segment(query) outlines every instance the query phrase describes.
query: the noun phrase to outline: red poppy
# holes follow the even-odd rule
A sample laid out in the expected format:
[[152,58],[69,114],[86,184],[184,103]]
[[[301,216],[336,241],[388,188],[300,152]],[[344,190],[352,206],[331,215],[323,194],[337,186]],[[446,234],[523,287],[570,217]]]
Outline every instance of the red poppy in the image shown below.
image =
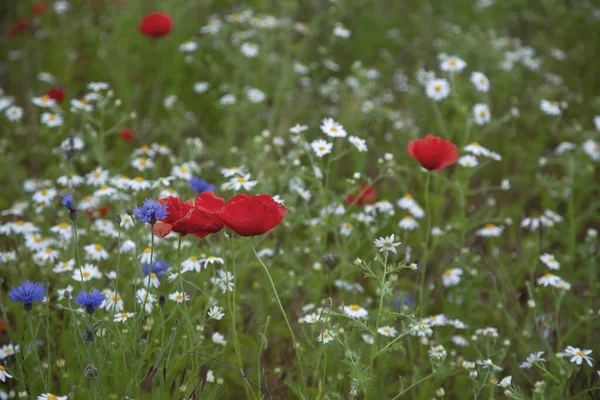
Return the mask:
[[171,16],[165,13],[158,12],[154,12],[145,16],[142,20],[139,26],[139,31],[144,35],[154,37],[160,37],[166,35],[171,32],[172,26],[172,20]]
[[49,5],[47,2],[41,1],[33,4],[32,8],[32,12],[35,16],[43,14],[48,10]]
[[377,195],[375,190],[373,187],[365,185],[361,185],[359,189],[356,194],[356,198],[352,195],[347,196],[347,202],[351,204],[355,203],[359,205],[363,205],[364,203],[371,204],[375,203]]
[[408,154],[419,162],[426,169],[431,170],[442,171],[444,167],[451,165],[457,162],[459,155],[457,147],[451,142],[442,138],[428,134],[424,139],[409,141],[407,149]]
[[243,194],[238,194],[231,199],[218,211],[217,216],[225,226],[242,236],[250,236],[261,235],[279,225],[287,213],[287,209],[268,195],[260,195],[254,196]]
[[8,32],[8,36],[13,37],[27,30],[30,26],[28,21],[24,20],[16,20],[11,26]]
[[99,208],[89,208],[86,212],[88,216],[91,220],[94,220],[98,218],[104,218],[107,214],[109,209],[108,205],[105,205]]
[[133,136],[130,129],[128,128],[123,128],[120,135],[123,141],[127,142],[131,141],[131,140]]
[[169,212],[166,218],[162,220],[154,226],[154,231],[157,236],[162,237],[168,235],[171,231],[179,233],[183,236],[190,234],[202,238],[212,233],[216,233],[223,227],[223,223],[216,217],[216,213],[222,208],[225,203],[224,199],[216,196],[213,192],[203,192],[193,201],[183,201],[176,197],[171,196],[165,199],[159,199],[158,202],[162,204],[166,204]]
[[52,99],[53,99],[58,103],[62,103],[64,99],[65,95],[64,90],[60,87],[56,86],[51,88],[46,92],[46,95]]

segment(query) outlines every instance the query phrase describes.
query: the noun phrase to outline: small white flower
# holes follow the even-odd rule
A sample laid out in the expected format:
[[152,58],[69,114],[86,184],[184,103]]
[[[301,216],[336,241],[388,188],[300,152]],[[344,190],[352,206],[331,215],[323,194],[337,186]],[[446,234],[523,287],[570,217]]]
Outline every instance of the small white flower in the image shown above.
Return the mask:
[[463,70],[466,66],[466,62],[460,58],[456,56],[449,57],[445,57],[442,61],[439,68],[443,71],[452,72],[459,72]]
[[220,320],[224,317],[224,313],[222,312],[222,308],[218,306],[214,306],[209,309],[208,314],[209,318],[215,319],[216,320]]
[[419,225],[417,221],[411,216],[406,216],[401,220],[400,220],[398,224],[399,228],[407,230],[415,230]]
[[322,157],[325,155],[330,153],[334,144],[330,143],[323,139],[318,139],[311,142],[311,146],[317,157]]
[[446,269],[442,275],[443,284],[445,287],[449,287],[458,285],[460,283],[461,277],[463,273],[463,270],[459,268],[454,268],[450,269]]
[[354,304],[351,305],[343,307],[343,310],[346,315],[352,318],[362,318],[366,319],[368,315],[368,311],[358,305]]
[[115,313],[113,321],[116,322],[124,322],[133,317],[134,315],[134,313],[125,312],[121,312],[116,314]]
[[347,39],[351,36],[351,31],[349,30],[340,23],[337,23],[335,27],[334,28],[333,33],[335,36]]
[[583,147],[584,152],[591,158],[595,161],[599,161],[600,159],[600,145],[599,143],[594,141],[594,140],[589,139],[584,142]]
[[397,252],[396,247],[400,246],[402,242],[394,242],[395,236],[393,233],[392,235],[391,235],[387,237],[381,237],[379,238],[374,241],[376,247],[380,248],[380,252],[392,252],[396,254]]
[[335,121],[331,118],[327,118],[322,121],[320,128],[327,136],[332,137],[346,137],[347,133],[343,126]]
[[219,344],[224,346],[227,343],[223,335],[218,332],[214,332],[212,336],[212,340],[215,344]]
[[366,152],[368,149],[365,140],[357,137],[355,136],[350,136],[348,139],[350,143],[351,143],[356,147],[359,152]]
[[395,328],[390,326],[384,326],[379,328],[378,329],[378,333],[384,336],[392,337],[396,336],[397,332]]
[[483,228],[476,231],[476,235],[478,236],[487,237],[497,237],[501,235],[503,233],[504,227],[500,226],[497,226],[493,224],[486,224]]
[[329,330],[327,330],[320,334],[319,333],[318,339],[317,337],[318,342],[328,343],[334,340],[334,334]]
[[466,156],[461,156],[458,161],[459,164],[464,167],[468,168],[472,168],[476,167],[479,163],[476,157],[472,155],[464,155]]
[[194,83],[193,89],[195,93],[200,94],[205,92],[210,88],[210,84],[209,82],[201,81],[203,82],[198,82]]
[[253,43],[243,43],[240,48],[241,51],[244,56],[251,58],[257,57],[259,53],[259,46]]
[[552,270],[556,270],[560,269],[560,264],[555,258],[553,254],[543,253],[539,258],[546,266]]
[[189,52],[193,52],[197,50],[198,49],[198,45],[196,42],[189,40],[187,40],[180,45],[179,48],[180,51],[185,53]]
[[558,102],[554,101],[545,100],[541,100],[540,105],[540,109],[545,113],[548,115],[561,115],[561,110]]
[[473,112],[474,120],[477,125],[484,125],[491,121],[491,115],[488,104],[478,103],[473,108]]
[[450,85],[446,79],[433,79],[427,83],[426,88],[426,93],[428,97],[436,101],[440,101],[446,98],[450,93]]
[[570,362],[575,363],[580,366],[584,360],[585,360],[590,367],[594,366],[592,363],[593,359],[588,355],[592,353],[592,350],[581,350],[580,348],[576,348],[569,345],[564,351],[564,355],[571,357]]
[[52,113],[48,113],[46,112],[41,114],[41,122],[45,125],[49,127],[57,127],[62,125],[64,121],[63,118],[60,114]]
[[499,387],[506,388],[510,387],[510,386],[512,382],[512,376],[507,376],[503,378],[498,384]]
[[473,85],[475,86],[476,90],[483,92],[488,92],[490,87],[490,84],[488,79],[483,73],[479,72],[473,72],[470,79]]

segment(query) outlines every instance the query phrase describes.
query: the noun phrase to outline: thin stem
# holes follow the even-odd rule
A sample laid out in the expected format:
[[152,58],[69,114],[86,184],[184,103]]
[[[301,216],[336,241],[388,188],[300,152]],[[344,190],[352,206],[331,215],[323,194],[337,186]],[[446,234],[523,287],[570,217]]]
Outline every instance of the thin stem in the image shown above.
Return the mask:
[[79,244],[77,227],[76,226],[75,221],[72,221],[72,225],[74,238],[75,255],[77,264],[79,268],[82,287],[85,291],[85,281],[84,279],[82,266],[80,261],[79,250]]
[[33,347],[33,351],[37,360],[38,364],[39,374],[42,380],[45,389],[49,389],[43,373],[42,372],[42,366],[41,359],[38,352],[37,345],[36,341],[37,331],[34,331],[33,326],[31,319],[31,311],[26,312],[28,324],[31,336],[30,348]]
[[277,301],[286,323],[292,340],[300,370],[301,374],[303,391],[302,393],[303,397],[305,393],[308,394],[306,383],[306,379],[304,373],[302,361],[298,345],[292,328],[280,299],[275,285],[271,275],[268,269],[265,265],[262,260],[257,253],[253,241],[252,248],[254,253],[259,262],[263,268],[269,280],[271,285]]
[[[224,263],[227,294],[229,310],[231,315],[234,344],[234,348],[238,363],[239,370],[242,376],[245,376],[239,340],[237,333],[236,318],[236,311],[235,307],[236,299],[235,293],[236,283],[234,283],[232,291],[229,291],[229,274],[225,263]],[[230,242],[233,271],[233,276],[236,280],[236,273],[235,252],[233,238],[230,237]],[[246,383],[246,389],[248,397],[252,397],[252,389],[247,379],[243,379]],[[223,232],[223,241],[226,235]]]
[[424,242],[424,246],[423,257],[421,261],[421,276],[419,290],[419,303],[420,315],[423,316],[425,311],[424,297],[425,287],[425,279],[427,263],[429,254],[428,255],[429,247],[429,241],[431,229],[431,213],[429,199],[429,192],[431,172],[427,172],[427,176],[426,180],[424,197],[425,197],[426,216],[427,220],[425,241]]
[[149,297],[150,291],[150,284],[152,279],[153,263],[154,246],[155,238],[154,230],[154,226],[152,223],[151,228],[151,252],[147,278],[148,280],[146,291],[146,295],[145,295],[143,304],[142,305],[142,314],[146,313],[145,312],[146,304]]
[[374,359],[375,361],[377,342],[379,325],[383,307],[384,298],[386,290],[386,279],[388,271],[387,268],[387,261],[388,255],[386,251],[383,265],[384,267],[383,274],[381,280],[380,292],[379,305],[373,337],[373,343],[371,347],[370,364],[370,378],[369,389],[372,389],[374,378]]

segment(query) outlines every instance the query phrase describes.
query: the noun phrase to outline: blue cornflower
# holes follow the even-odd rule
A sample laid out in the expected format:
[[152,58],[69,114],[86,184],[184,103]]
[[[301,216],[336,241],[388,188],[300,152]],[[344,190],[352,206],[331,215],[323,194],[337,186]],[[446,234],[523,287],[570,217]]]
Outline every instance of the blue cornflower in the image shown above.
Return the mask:
[[[155,258],[152,262],[152,273],[155,274],[158,279],[161,279],[164,274],[166,273],[169,266],[166,261],[159,258]],[[142,268],[144,275],[149,275],[150,269],[150,263],[143,263]]]
[[189,182],[192,189],[199,193],[199,194],[208,191],[214,192],[215,188],[215,185],[211,184],[204,180],[197,177],[192,177]]
[[76,210],[75,205],[73,201],[72,195],[68,194],[65,194],[62,199],[61,203],[65,208],[71,212],[75,212]]
[[32,303],[35,301],[39,301],[43,300],[46,294],[46,290],[43,284],[27,280],[17,287],[13,287],[9,294],[9,295],[14,302],[22,302],[26,310],[29,311],[32,309]]
[[75,302],[81,306],[85,308],[88,313],[91,314],[102,304],[105,299],[105,295],[96,289],[88,293],[83,289],[75,298]]
[[151,199],[147,199],[141,207],[137,206],[135,208],[135,213],[138,218],[141,221],[145,223],[155,224],[158,219],[165,219],[168,213],[166,204],[161,204],[158,202]]

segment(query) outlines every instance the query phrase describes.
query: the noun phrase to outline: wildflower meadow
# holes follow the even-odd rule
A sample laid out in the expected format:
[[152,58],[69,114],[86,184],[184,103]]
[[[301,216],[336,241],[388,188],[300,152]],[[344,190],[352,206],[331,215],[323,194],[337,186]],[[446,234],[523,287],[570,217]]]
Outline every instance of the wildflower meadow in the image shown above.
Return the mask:
[[600,163],[600,4],[592,0],[266,0],[230,1],[20,0],[0,4],[0,399],[149,399],[367,399],[600,399],[600,304],[599,295]]

